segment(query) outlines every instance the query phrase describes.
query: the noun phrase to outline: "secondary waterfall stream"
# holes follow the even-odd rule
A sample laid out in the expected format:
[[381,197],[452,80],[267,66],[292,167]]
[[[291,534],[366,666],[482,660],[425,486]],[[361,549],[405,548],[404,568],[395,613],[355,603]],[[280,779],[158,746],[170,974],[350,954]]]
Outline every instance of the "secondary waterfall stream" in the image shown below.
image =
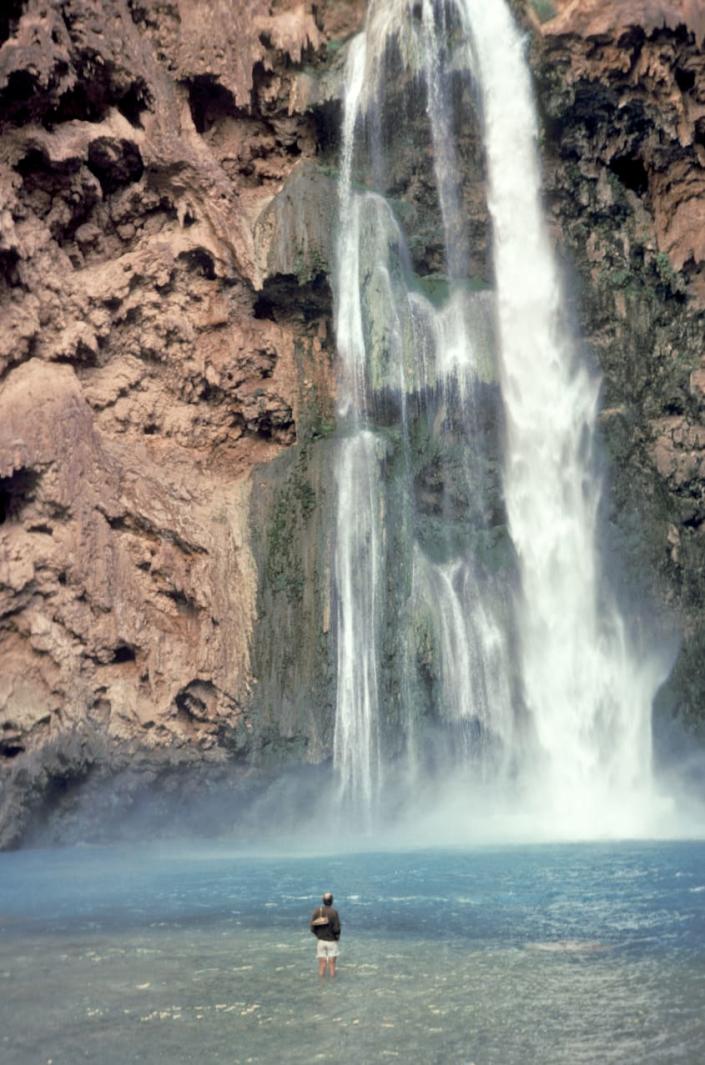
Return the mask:
[[[415,780],[451,773],[527,804],[569,832],[637,831],[651,795],[651,704],[661,676],[646,656],[639,656],[602,572],[598,548],[599,481],[593,456],[599,382],[585,367],[564,320],[560,282],[542,215],[536,116],[522,38],[503,0],[372,0],[365,30],[350,46],[344,111],[336,297],[339,366],[336,562],[338,669],[334,760],[345,800],[370,812],[388,776]],[[478,271],[477,225],[471,226],[461,160],[476,129],[491,224],[490,269]],[[413,168],[417,192],[435,218],[435,232],[425,231],[403,188],[402,165]],[[434,259],[427,249],[435,238],[440,247]]]

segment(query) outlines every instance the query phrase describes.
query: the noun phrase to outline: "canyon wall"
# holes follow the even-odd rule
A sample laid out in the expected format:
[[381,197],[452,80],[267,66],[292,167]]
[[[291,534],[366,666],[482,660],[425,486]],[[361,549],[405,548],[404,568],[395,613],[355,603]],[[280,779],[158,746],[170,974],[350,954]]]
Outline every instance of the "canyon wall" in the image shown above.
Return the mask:
[[[203,828],[202,797],[211,798],[206,831],[228,828],[244,804],[286,766],[325,763],[331,753],[334,705],[329,536],[334,502],[330,458],[335,386],[330,271],[335,222],[340,89],[346,42],[364,18],[365,0],[9,0],[0,24],[0,847],[35,839],[101,838],[117,833],[131,810],[149,808],[152,827]],[[609,468],[605,526],[626,595],[648,594],[656,630],[683,633],[675,669],[659,700],[659,722],[682,719],[696,732],[703,725],[705,626],[705,355],[702,342],[705,299],[705,28],[696,3],[653,0],[552,3],[516,0],[517,15],[525,21],[542,113],[547,205],[575,299],[574,318],[604,376],[602,423]],[[439,270],[431,166],[415,149],[412,113],[394,145],[394,196],[411,234],[415,269],[430,276]],[[468,124],[462,147],[479,277],[491,277],[477,130]]]
[[705,726],[705,242],[705,12],[694,0],[631,0],[619,3],[574,0],[555,6],[533,38],[533,63],[542,110],[547,205],[572,284],[574,320],[603,376],[601,424],[608,465],[606,502],[616,578],[629,596],[648,596],[654,635],[678,632],[678,646],[672,641],[674,669],[656,701],[656,735],[666,734],[674,717],[690,733],[702,738]]
[[[300,737],[299,723],[262,729],[252,706],[256,685],[252,654],[260,582],[253,545],[268,529],[250,530],[250,509],[268,489],[256,471],[325,434],[331,407],[330,288],[326,274],[334,188],[324,170],[311,164],[331,135],[325,102],[317,114],[308,107],[314,91],[326,94],[316,75],[362,15],[360,5],[301,4],[243,0],[29,0],[10,4],[0,21],[0,275],[0,763],[0,844],[21,839],[31,816],[71,820],[72,810],[100,800],[102,781],[119,778],[104,801],[116,816],[159,780],[178,794],[188,781],[248,780],[253,754],[278,734]],[[312,722],[303,743],[319,734]]]

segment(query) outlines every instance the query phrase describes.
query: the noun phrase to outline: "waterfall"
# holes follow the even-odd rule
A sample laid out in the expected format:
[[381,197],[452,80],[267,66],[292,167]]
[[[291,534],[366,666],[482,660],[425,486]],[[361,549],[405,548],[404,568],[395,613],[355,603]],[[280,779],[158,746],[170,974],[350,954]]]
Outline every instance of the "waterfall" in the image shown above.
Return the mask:
[[[371,0],[366,29],[350,46],[344,110],[336,289],[336,329],[339,364],[336,560],[338,666],[335,760],[343,796],[370,811],[383,785],[383,767],[402,762],[422,774],[451,766],[471,780],[490,780],[501,793],[519,784],[541,816],[587,832],[605,830],[619,806],[627,830],[633,830],[650,789],[652,699],[661,678],[647,660],[640,661],[602,573],[598,549],[599,484],[593,456],[599,382],[584,366],[563,316],[560,282],[542,215],[536,141],[537,123],[522,38],[502,0]],[[417,271],[400,201],[395,203],[384,131],[398,137],[404,113],[390,117],[388,108],[412,107],[421,97],[425,105],[428,144],[415,147],[429,154],[442,240],[442,273]],[[474,250],[465,211],[458,138],[474,115],[483,140],[493,265],[491,286],[472,276]]]
[[473,42],[482,94],[489,178],[489,205],[493,221],[502,386],[508,424],[504,481],[510,531],[519,559],[522,593],[520,605],[521,663],[525,697],[543,755],[541,768],[551,802],[573,821],[602,803],[624,802],[649,779],[651,757],[651,705],[655,679],[630,653],[624,622],[601,580],[596,531],[600,486],[593,472],[592,454],[599,384],[580,363],[562,317],[560,285],[542,217],[539,168],[535,149],[536,123],[528,70],[521,41],[503,2],[477,3],[466,0],[464,7]]
[[338,413],[340,421],[349,420],[349,435],[340,443],[336,474],[338,501],[335,575],[338,607],[337,706],[334,753],[343,792],[355,796],[369,810],[378,781],[379,761],[377,721],[379,711],[377,609],[382,568],[379,458],[376,438],[365,426],[366,392],[365,386],[366,358],[359,282],[361,203],[351,192],[351,173],[355,127],[365,68],[366,51],[364,36],[356,39],[350,50],[344,120],[343,151],[340,187],[341,233],[338,260],[337,342],[342,375]]

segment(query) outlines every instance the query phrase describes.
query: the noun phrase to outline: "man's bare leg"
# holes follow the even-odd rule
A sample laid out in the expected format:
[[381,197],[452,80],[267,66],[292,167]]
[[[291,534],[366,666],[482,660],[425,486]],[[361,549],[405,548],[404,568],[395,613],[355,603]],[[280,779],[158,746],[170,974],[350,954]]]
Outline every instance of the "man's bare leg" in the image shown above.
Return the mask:
[[328,959],[328,971],[330,976],[334,978],[336,974],[336,959],[333,957]]
[[319,977],[324,978],[326,971],[326,959],[322,957],[323,958],[319,958]]

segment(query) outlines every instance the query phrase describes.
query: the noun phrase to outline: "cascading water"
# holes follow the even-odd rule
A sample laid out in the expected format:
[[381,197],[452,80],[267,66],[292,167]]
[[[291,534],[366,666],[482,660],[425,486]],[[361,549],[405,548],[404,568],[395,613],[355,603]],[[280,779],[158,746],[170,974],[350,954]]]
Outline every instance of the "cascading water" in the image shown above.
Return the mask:
[[[482,779],[533,802],[541,815],[573,832],[638,831],[650,785],[650,713],[658,671],[637,663],[623,619],[604,588],[596,546],[600,485],[594,474],[592,453],[599,384],[581,363],[563,321],[559,280],[542,218],[535,115],[522,40],[502,0],[372,0],[364,33],[351,45],[344,113],[337,279],[337,340],[340,365],[336,556],[338,672],[335,760],[344,796],[370,811],[381,787],[382,765],[404,764],[417,774],[451,766],[469,781]],[[384,148],[390,108],[410,107],[423,99],[436,207],[443,233],[442,271],[417,270],[403,228],[404,200],[393,196],[400,179]],[[476,113],[480,116],[492,230],[494,291],[474,277],[459,152],[454,140]]]
[[337,551],[335,569],[338,609],[337,715],[333,756],[340,775],[343,790],[370,807],[379,778],[378,717],[379,708],[377,619],[380,576],[382,571],[379,461],[376,437],[364,426],[367,403],[365,380],[366,357],[360,289],[357,279],[360,271],[360,233],[362,202],[350,192],[354,135],[366,63],[365,37],[358,37],[351,47],[346,101],[340,197],[341,235],[339,249],[337,336],[343,380],[340,392],[339,417],[350,421],[349,435],[341,441],[336,473],[338,489]]
[[651,741],[651,703],[659,679],[653,670],[638,663],[628,643],[624,622],[601,581],[596,532],[600,484],[593,475],[592,452],[599,383],[581,367],[562,319],[560,287],[541,212],[538,164],[535,149],[536,123],[528,73],[521,42],[502,3],[466,3],[468,27],[472,32],[485,118],[490,210],[493,220],[502,385],[507,421],[507,443],[504,480],[510,531],[519,559],[522,593],[520,615],[522,681],[526,701],[544,756],[541,767],[549,799],[569,823],[608,821],[618,807],[632,809],[650,787]]

